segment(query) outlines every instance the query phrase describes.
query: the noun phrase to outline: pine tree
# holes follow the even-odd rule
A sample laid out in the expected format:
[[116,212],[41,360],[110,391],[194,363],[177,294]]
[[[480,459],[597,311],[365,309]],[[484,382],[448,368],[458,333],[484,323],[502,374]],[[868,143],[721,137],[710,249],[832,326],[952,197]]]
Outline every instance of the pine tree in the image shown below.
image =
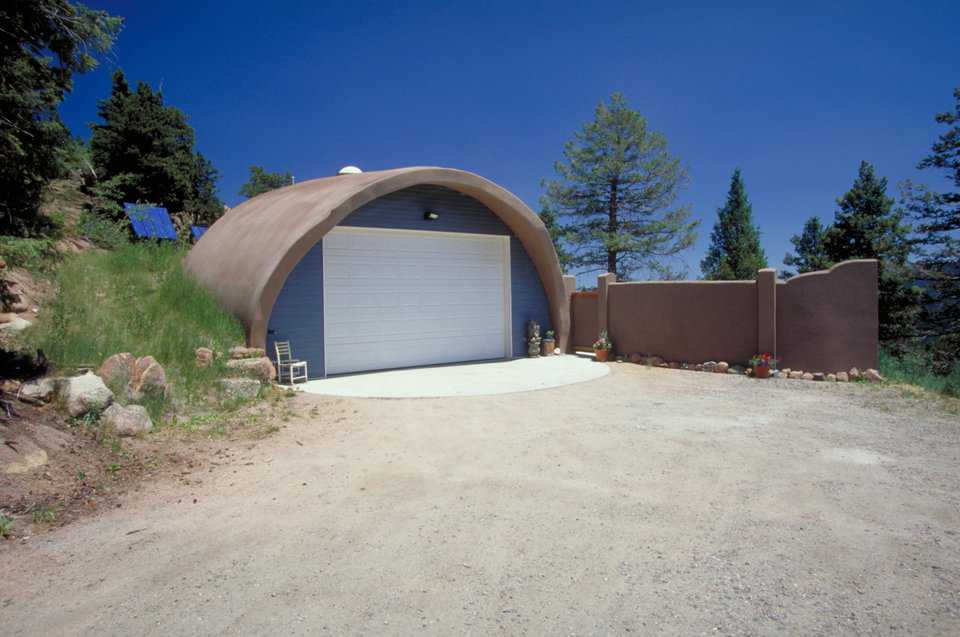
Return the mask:
[[250,167],[250,176],[247,182],[242,185],[239,194],[244,197],[251,198],[263,193],[279,188],[293,184],[293,176],[288,172],[269,172],[260,166],[254,165]]
[[922,335],[939,337],[939,349],[953,353],[945,356],[944,371],[960,360],[960,86],[954,90],[955,110],[936,114],[935,121],[949,127],[933,145],[931,154],[919,163],[919,169],[940,169],[946,171],[946,177],[953,185],[953,191],[938,192],[908,183],[905,190],[907,206],[918,224],[916,229],[919,236],[919,269],[927,294],[920,323]]
[[99,103],[98,113],[103,122],[92,126],[93,132],[90,143],[91,154],[99,179],[103,181],[100,190],[116,193],[118,203],[138,202],[162,205],[175,215],[209,223],[222,213],[222,205],[215,193],[216,172],[211,163],[194,149],[195,136],[185,114],[178,108],[165,104],[162,94],[141,81],[133,92],[121,70],[114,72],[111,96]]
[[539,214],[540,219],[544,224],[552,240],[562,271],[566,272],[571,263],[571,256],[564,244],[564,240],[565,232],[558,222],[557,215],[545,200],[541,196],[541,210]]
[[827,256],[835,263],[850,259],[874,258],[879,260],[880,272],[879,290],[880,338],[884,341],[893,341],[912,334],[912,320],[918,310],[918,293],[913,284],[913,273],[908,263],[911,246],[909,236],[910,228],[904,221],[904,211],[894,208],[894,199],[886,195],[887,179],[877,176],[874,167],[864,160],[860,165],[857,177],[850,190],[837,200],[838,208],[833,226],[828,230],[825,243]]
[[718,210],[718,219],[711,233],[711,243],[706,256],[700,264],[706,280],[739,280],[756,279],[758,269],[767,268],[767,262],[759,240],[760,234],[752,219],[752,207],[748,199],[741,173],[738,167],[733,174],[725,205]]
[[783,272],[784,276],[788,278],[794,274],[800,274],[829,268],[832,264],[826,252],[826,239],[827,229],[822,225],[818,216],[812,216],[805,223],[801,235],[793,235],[790,240],[794,247],[796,254],[787,253],[784,258],[783,264],[795,268],[796,272]]
[[0,3],[0,234],[30,235],[44,232],[50,224],[39,212],[43,188],[60,172],[59,149],[70,142],[69,133],[58,116],[57,107],[71,87],[73,75],[91,71],[97,64],[94,54],[108,52],[122,24],[122,19],[64,0],[32,0]]
[[586,272],[609,271],[624,281],[640,270],[664,278],[676,275],[667,261],[694,243],[698,221],[692,220],[689,206],[672,207],[679,191],[686,181],[686,173],[677,158],[668,153],[666,137],[648,129],[646,118],[629,107],[622,93],[614,93],[607,104],[598,104],[593,121],[586,123],[563,148],[564,159],[555,163],[556,179],[543,181],[546,191],[541,200],[543,209],[554,215],[554,236],[563,237],[562,246],[569,256],[569,264]]

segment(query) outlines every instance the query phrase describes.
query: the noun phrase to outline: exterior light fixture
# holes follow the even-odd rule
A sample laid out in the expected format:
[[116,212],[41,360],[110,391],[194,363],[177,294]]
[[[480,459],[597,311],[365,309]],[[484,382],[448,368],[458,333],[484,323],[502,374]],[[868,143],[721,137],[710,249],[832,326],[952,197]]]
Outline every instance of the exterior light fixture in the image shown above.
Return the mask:
[[439,218],[439,214],[434,212],[428,211],[424,213],[424,219],[430,221],[436,220]]

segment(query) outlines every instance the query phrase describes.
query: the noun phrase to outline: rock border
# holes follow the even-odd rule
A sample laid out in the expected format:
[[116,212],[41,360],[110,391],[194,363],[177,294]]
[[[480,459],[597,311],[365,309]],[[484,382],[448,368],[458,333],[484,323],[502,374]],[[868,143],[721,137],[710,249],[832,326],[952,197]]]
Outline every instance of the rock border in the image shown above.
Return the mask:
[[[615,362],[625,362],[652,367],[671,369],[678,369],[698,372],[752,376],[752,368],[748,365],[730,364],[726,361],[707,361],[700,363],[693,363],[677,361],[668,361],[659,356],[641,353],[633,353],[628,356],[618,356]],[[854,382],[858,381],[875,382],[881,382],[885,380],[878,370],[870,368],[861,372],[858,368],[852,366],[851,370],[831,372],[795,370],[788,368],[780,370],[772,370],[770,377],[775,378],[821,382]]]

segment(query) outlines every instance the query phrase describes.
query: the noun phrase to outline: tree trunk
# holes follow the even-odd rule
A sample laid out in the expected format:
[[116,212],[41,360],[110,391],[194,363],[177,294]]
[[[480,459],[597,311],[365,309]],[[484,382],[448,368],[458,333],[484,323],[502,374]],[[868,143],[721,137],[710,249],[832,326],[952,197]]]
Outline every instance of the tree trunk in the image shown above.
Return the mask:
[[[618,181],[615,179],[611,181],[611,188],[608,215],[608,232],[612,235],[616,235],[619,229],[618,220]],[[608,248],[607,253],[607,272],[617,274],[618,250]]]

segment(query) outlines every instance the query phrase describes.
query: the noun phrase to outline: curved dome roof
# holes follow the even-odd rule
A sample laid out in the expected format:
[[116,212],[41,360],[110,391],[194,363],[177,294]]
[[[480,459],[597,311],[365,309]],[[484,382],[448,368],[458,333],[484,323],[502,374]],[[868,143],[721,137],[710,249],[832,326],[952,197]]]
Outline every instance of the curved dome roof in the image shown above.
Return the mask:
[[539,218],[517,197],[490,181],[470,172],[440,167],[411,167],[389,170],[340,175],[307,181],[268,192],[248,200],[229,211],[212,225],[185,258],[186,270],[211,292],[224,308],[236,315],[245,327],[249,345],[263,347],[266,343],[266,329],[273,306],[289,274],[305,254],[348,214],[372,200],[411,186],[428,185],[447,187],[478,200],[498,216],[520,240],[537,269],[550,306],[551,319],[561,347],[565,347],[569,326],[568,300],[558,259],[548,232]]

